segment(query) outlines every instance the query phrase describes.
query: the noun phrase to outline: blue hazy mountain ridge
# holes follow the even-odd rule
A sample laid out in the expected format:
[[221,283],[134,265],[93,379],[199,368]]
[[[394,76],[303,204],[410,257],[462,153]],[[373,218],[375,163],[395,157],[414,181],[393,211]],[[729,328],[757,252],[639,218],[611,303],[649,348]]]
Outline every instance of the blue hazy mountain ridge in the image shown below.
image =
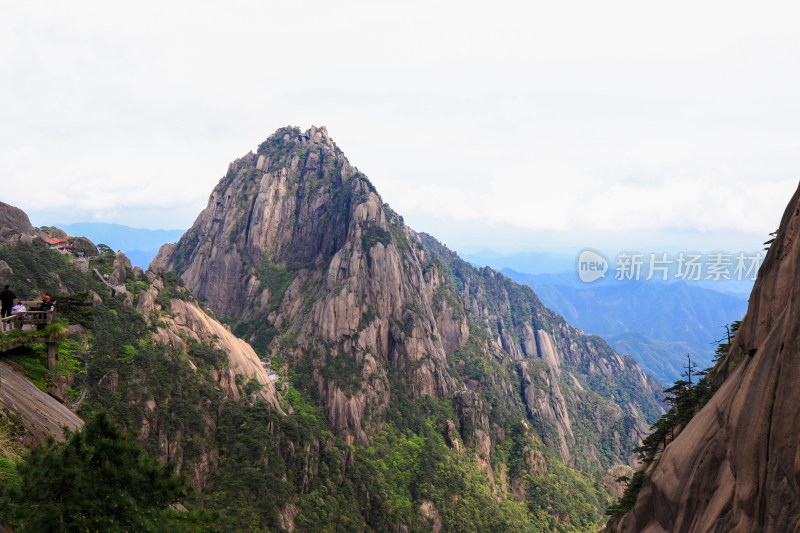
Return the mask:
[[577,254],[573,253],[549,252],[521,252],[510,254],[503,254],[490,250],[480,250],[482,251],[460,254],[464,259],[479,268],[486,265],[498,270],[507,267],[519,272],[523,272],[531,274],[541,274],[574,270]]
[[[508,268],[521,273],[558,276],[554,284],[585,288],[586,284],[577,278],[577,262],[580,250],[576,249],[571,252],[563,251],[529,251],[506,254],[488,250],[461,254],[465,259],[477,267],[489,266],[497,270]],[[741,280],[736,278],[737,254],[730,254],[731,263],[728,272],[730,279],[711,280],[707,279],[692,280],[690,285],[724,293],[729,293],[748,298],[753,286],[753,280],[743,275]],[[610,281],[615,282],[617,252],[602,250],[602,255],[610,261],[606,278],[592,283],[592,285],[601,285]],[[671,280],[678,280],[677,272],[678,264],[675,252],[668,255],[672,260],[668,268],[668,275]],[[640,273],[645,277],[649,271],[649,253],[643,253]],[[703,254],[701,261],[703,272],[707,272],[710,260],[707,254]],[[745,268],[749,267],[749,257],[760,252],[756,251],[748,253]],[[752,277],[757,268],[748,274]]]
[[686,354],[690,352],[699,369],[711,366],[716,342],[725,335],[724,325],[742,318],[747,308],[747,298],[736,294],[719,292],[680,281],[631,281],[623,282],[608,278],[595,284],[581,284],[574,273],[548,274],[525,274],[506,267],[502,272],[513,280],[530,286],[547,306],[559,313],[572,325],[586,331],[603,337],[618,351],[633,356],[641,366],[663,384],[669,384],[680,378],[686,361]]
[[[660,341],[635,332],[627,332],[605,339],[617,352],[631,355],[644,368],[660,382],[665,385],[674,382],[684,373],[687,362],[686,353],[697,354],[696,350],[684,342],[676,342]],[[698,370],[711,365],[709,364],[698,363]]]
[[106,223],[81,222],[72,224],[55,224],[55,226],[62,229],[70,235],[86,237],[96,244],[105,244],[114,250],[122,250],[135,266],[139,266],[146,269],[150,262],[164,243],[176,242],[186,230],[155,230],[130,227],[125,225]]

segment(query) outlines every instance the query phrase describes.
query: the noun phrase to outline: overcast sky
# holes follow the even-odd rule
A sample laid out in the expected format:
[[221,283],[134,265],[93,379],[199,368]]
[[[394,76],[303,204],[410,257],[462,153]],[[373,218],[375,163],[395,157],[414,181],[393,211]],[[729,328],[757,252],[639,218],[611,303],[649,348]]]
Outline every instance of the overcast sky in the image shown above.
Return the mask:
[[324,125],[354,165],[367,174],[384,197],[416,230],[429,231],[462,252],[482,249],[525,250],[579,247],[754,250],[776,226],[800,176],[800,12],[792,3],[680,2],[434,2],[381,2],[1,2],[0,11],[0,200],[25,209],[37,225],[83,221],[115,222],[136,227],[174,229],[190,226],[230,161],[253,149],[278,127]]

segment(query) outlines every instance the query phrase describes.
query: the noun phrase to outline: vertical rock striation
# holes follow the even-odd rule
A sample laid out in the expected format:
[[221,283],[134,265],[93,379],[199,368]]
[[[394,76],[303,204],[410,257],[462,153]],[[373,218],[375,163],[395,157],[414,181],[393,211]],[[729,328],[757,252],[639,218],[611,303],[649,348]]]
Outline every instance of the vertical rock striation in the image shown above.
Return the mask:
[[[565,461],[598,467],[616,462],[632,462],[631,451],[648,426],[646,419],[658,414],[657,386],[630,358],[618,356],[600,339],[583,335],[544,307],[532,292],[489,270],[477,271],[427,235],[418,235],[383,201],[368,179],[350,164],[323,127],[302,132],[294,127],[280,129],[252,152],[231,163],[195,223],[176,245],[163,246],[150,268],[178,272],[188,289],[233,325],[233,332],[249,341],[260,354],[281,361],[303,379],[323,407],[332,430],[364,444],[382,425],[394,394],[417,398],[424,395],[452,400],[468,429],[461,438],[484,448],[504,433],[494,413],[508,411],[515,420],[529,418]],[[492,408],[493,396],[503,405]],[[636,397],[642,402],[619,400]]]

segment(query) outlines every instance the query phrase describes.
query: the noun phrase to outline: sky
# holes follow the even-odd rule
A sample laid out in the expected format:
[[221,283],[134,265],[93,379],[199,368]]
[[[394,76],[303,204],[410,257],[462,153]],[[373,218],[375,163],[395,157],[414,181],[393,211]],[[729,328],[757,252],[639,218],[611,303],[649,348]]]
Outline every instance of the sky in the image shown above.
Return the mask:
[[570,250],[584,247],[653,250],[755,250],[775,228],[800,178],[800,37],[796,27],[800,8],[790,3],[591,1],[329,2],[78,2],[0,2],[0,200],[26,210],[35,225],[97,221],[154,229],[189,228],[230,161],[252,150],[280,126],[325,126],[336,143],[413,229],[430,232],[460,252]]

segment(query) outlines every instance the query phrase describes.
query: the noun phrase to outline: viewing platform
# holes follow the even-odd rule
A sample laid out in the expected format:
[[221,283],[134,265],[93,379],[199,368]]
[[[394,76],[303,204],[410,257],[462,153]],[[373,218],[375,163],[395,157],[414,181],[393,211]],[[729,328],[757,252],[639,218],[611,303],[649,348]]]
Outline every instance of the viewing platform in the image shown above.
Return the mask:
[[[6,333],[15,329],[22,330],[41,329],[55,321],[55,304],[53,304],[52,309],[46,311],[36,310],[29,310],[22,313],[15,313],[10,316],[0,319],[0,333]],[[34,309],[41,306],[41,301],[21,301],[20,303],[28,309]],[[25,326],[33,326],[33,328],[25,328]]]
[[[56,307],[54,303],[51,309],[44,311],[35,309],[41,306],[41,300],[37,301],[21,301],[20,303],[30,310],[13,314],[0,320],[0,352],[7,351],[26,343],[38,343],[47,345],[48,368],[51,372],[55,371],[55,366],[57,354],[57,342],[63,339],[64,334],[55,336],[43,330],[48,326],[56,322]],[[24,335],[14,336],[8,340],[3,338],[15,331],[20,331]],[[40,336],[34,333],[41,330]]]

